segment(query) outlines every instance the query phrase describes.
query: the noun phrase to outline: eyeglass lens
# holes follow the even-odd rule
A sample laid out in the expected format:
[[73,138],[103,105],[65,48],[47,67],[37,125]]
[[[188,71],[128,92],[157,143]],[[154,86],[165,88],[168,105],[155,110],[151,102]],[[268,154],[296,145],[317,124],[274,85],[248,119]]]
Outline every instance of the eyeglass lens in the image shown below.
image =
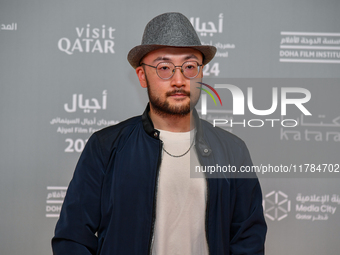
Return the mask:
[[[160,77],[164,79],[167,79],[171,77],[174,73],[175,65],[172,63],[160,62],[156,67],[157,72]],[[188,78],[193,78],[197,76],[199,72],[199,67],[200,67],[197,62],[186,62],[182,65],[181,69],[184,76]]]

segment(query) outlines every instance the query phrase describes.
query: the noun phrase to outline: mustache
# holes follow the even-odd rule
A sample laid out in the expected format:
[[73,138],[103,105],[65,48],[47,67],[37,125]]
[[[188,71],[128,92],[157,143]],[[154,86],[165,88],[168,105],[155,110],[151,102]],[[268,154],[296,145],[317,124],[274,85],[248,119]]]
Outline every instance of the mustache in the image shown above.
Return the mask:
[[170,96],[174,95],[178,93],[183,94],[189,97],[190,97],[190,91],[186,91],[182,89],[175,89],[177,90],[173,90],[166,93],[166,96]]

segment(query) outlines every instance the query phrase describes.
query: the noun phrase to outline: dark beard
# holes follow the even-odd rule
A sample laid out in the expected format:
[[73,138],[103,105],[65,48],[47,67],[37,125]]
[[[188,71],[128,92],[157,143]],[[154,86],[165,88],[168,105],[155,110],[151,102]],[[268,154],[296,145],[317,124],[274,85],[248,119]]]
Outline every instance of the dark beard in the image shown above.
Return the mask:
[[198,95],[198,98],[193,100],[190,96],[190,92],[187,92],[182,89],[175,89],[166,93],[166,97],[168,97],[174,94],[178,93],[182,93],[188,96],[190,100],[190,101],[187,105],[181,106],[171,106],[168,101],[161,102],[159,97],[157,97],[151,93],[149,82],[145,72],[145,76],[147,85],[147,91],[150,103],[154,110],[157,115],[164,117],[182,117],[187,116],[196,105],[198,101],[199,97]]
[[[168,116],[177,117],[182,117],[187,116],[190,112],[190,101],[187,105],[181,106],[171,106],[168,101],[161,102],[160,99],[153,95],[150,90],[148,85],[147,89],[150,103],[154,110],[156,114],[164,117]],[[183,93],[190,97],[190,92],[186,92],[181,89],[177,89],[166,93],[167,97],[173,95],[171,94],[179,93]]]

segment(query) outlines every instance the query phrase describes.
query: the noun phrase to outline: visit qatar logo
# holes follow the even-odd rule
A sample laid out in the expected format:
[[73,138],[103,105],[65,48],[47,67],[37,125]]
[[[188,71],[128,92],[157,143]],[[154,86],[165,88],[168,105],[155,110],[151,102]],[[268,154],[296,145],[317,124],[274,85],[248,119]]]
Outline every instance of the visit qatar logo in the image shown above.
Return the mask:
[[89,23],[84,27],[76,27],[75,30],[77,38],[76,39],[67,37],[63,37],[59,39],[58,44],[58,49],[63,52],[69,55],[73,55],[73,53],[96,53],[113,54],[115,53],[114,48],[114,33],[116,29],[111,27],[106,27],[106,25],[102,25],[101,27],[92,27]]

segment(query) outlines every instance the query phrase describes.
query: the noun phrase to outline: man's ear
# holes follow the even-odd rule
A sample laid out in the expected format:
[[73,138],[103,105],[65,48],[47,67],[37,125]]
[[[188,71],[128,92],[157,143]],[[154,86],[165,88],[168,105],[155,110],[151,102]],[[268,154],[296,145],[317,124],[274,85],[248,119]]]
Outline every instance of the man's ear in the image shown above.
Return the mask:
[[140,66],[136,68],[136,73],[139,80],[140,84],[143,88],[147,88],[147,84],[146,80],[145,71],[143,67],[141,66]]

